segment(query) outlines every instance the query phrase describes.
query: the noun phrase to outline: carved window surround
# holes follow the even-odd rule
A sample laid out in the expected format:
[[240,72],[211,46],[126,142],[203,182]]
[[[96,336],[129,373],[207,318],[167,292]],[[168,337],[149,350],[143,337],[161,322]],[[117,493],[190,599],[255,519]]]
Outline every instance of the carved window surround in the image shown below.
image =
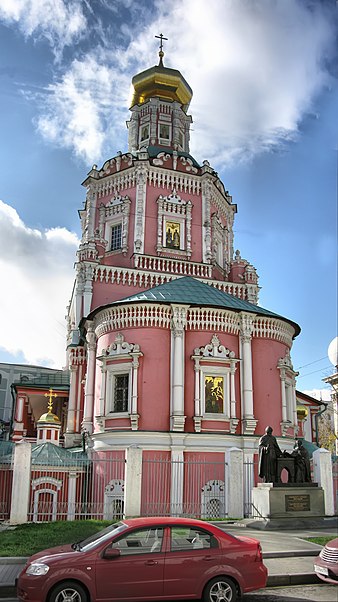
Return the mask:
[[[235,353],[221,345],[217,335],[213,335],[210,343],[203,347],[196,348],[191,358],[194,362],[195,380],[195,411],[194,420],[196,432],[201,432],[206,421],[221,421],[228,424],[219,429],[228,432],[234,433],[238,424],[239,420],[236,414],[235,379],[236,365],[240,360],[235,357]],[[219,377],[223,379],[223,412],[207,412],[205,408],[206,403],[205,396],[205,377],[209,375],[213,377]]]
[[282,420],[280,424],[283,437],[290,433],[289,429],[291,430],[291,434],[295,436],[298,431],[298,423],[296,405],[297,405],[296,398],[296,376],[300,373],[294,371],[289,350],[288,348],[284,358],[280,358],[277,364],[277,367],[280,371],[282,405]]
[[[119,253],[127,254],[128,250],[128,238],[129,224],[131,200],[128,196],[123,196],[116,195],[106,204],[101,204],[99,208],[99,236],[107,242],[106,250],[114,254]],[[110,250],[111,235],[112,227],[117,225],[121,224],[122,229],[121,236],[121,248],[117,250],[111,251]]]
[[[138,430],[138,378],[139,358],[143,355],[140,349],[139,345],[126,342],[122,333],[116,333],[115,340],[107,349],[102,350],[101,355],[97,358],[101,363],[101,371],[102,375],[101,384],[101,390],[98,410],[98,414],[95,416],[97,424],[104,430],[106,421],[114,419],[129,418],[130,422],[130,428],[133,430]],[[113,412],[114,402],[114,377],[127,373],[129,377],[128,388],[128,412]]]
[[[167,252],[184,254],[189,260],[192,254],[191,239],[192,205],[191,200],[185,201],[176,193],[174,188],[172,194],[164,197],[160,195],[157,201],[158,205],[158,221],[157,244],[156,249],[158,254]],[[180,224],[180,244],[179,248],[175,249],[166,246],[166,226],[167,222],[174,222]]]
[[226,253],[227,249],[227,232],[226,227],[222,225],[221,221],[215,212],[211,217],[212,239],[212,257],[213,261],[217,263],[225,272],[228,275],[230,267]]

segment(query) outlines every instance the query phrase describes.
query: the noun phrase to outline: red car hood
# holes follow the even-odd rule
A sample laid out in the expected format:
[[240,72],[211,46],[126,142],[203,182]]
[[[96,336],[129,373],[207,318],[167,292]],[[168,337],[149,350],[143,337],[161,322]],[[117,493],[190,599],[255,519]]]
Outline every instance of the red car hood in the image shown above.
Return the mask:
[[52,556],[73,553],[77,553],[72,549],[71,544],[64,544],[66,545],[62,545],[47,549],[41,551],[31,556],[28,560],[30,563],[34,561],[39,560],[46,557]]

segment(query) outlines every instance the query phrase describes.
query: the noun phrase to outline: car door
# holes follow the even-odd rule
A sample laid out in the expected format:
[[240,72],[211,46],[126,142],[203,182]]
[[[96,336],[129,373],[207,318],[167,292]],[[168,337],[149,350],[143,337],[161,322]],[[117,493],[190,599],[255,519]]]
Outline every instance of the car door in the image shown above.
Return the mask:
[[107,546],[120,550],[120,556],[112,559],[105,559],[102,554],[96,559],[96,601],[139,599],[146,597],[155,599],[163,595],[164,552],[162,552],[163,534],[163,528],[153,528],[135,529],[123,534]]
[[219,566],[221,557],[218,540],[213,534],[206,530],[194,527],[190,527],[172,526],[170,530],[170,541],[166,554],[164,572],[164,596],[169,598],[172,596],[190,596],[200,594],[197,590],[200,583],[204,581],[204,578],[208,573],[212,573],[215,566]]

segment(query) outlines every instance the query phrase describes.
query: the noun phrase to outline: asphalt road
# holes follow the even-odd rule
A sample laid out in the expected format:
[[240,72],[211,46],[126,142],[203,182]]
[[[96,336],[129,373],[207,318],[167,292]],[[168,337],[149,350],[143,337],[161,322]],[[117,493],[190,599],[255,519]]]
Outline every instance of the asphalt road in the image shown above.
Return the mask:
[[[338,596],[338,586],[321,584],[316,585],[305,585],[285,587],[269,588],[260,590],[251,594],[245,594],[241,600],[241,602],[308,602],[337,602]],[[18,602],[18,598],[3,598],[0,602]]]
[[302,602],[306,601],[317,602],[337,602],[338,598],[338,585],[314,584],[316,585],[304,585],[284,587],[266,588],[250,594],[245,594],[242,599],[242,602]]

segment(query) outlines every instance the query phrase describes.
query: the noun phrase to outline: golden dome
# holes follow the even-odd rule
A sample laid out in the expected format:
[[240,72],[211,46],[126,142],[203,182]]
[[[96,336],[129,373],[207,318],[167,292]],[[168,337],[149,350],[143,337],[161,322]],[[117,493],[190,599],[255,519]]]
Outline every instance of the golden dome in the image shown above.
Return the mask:
[[38,424],[42,423],[55,424],[61,424],[61,422],[57,415],[53,414],[53,413],[48,411],[47,413],[42,414],[38,421]]
[[296,409],[297,415],[298,420],[304,420],[307,418],[308,414],[308,410],[305,406],[301,405],[297,405]]
[[164,67],[161,59],[160,64],[150,68],[134,76],[132,80],[133,92],[131,107],[137,104],[142,104],[152,97],[158,97],[166,101],[178,101],[186,113],[193,94],[192,90],[184,78],[178,70]]

